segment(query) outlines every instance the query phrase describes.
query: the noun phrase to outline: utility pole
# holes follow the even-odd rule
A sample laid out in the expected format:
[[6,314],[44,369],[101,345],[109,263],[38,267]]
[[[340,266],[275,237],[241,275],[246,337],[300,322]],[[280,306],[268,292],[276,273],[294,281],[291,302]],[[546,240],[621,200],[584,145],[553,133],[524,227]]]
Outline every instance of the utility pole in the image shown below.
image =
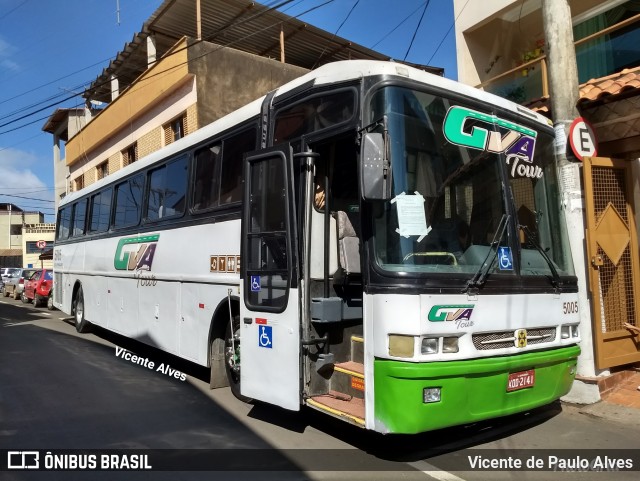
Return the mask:
[[[562,200],[568,232],[571,251],[578,280],[581,342],[582,352],[578,360],[578,376],[591,377],[595,376],[593,341],[590,303],[588,295],[585,245],[584,204],[581,182],[581,164],[567,160],[567,142],[569,126],[575,118],[579,116],[576,105],[579,98],[579,87],[570,8],[567,0],[542,0],[542,10],[548,67],[548,74],[552,116],[556,135],[556,155]],[[599,390],[596,385],[590,385],[577,381],[567,397],[573,402],[590,403],[600,400]]]

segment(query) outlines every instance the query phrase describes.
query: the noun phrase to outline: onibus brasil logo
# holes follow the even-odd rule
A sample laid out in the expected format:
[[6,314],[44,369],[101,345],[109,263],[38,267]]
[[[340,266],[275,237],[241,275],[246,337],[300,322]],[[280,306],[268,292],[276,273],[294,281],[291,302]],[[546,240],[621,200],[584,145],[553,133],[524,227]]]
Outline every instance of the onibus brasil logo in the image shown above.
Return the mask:
[[147,287],[156,285],[157,281],[153,275],[143,275],[141,271],[151,271],[157,244],[160,234],[154,234],[152,235],[144,235],[120,239],[118,243],[114,258],[114,266],[116,270],[135,271],[134,276],[137,280],[137,287]]
[[435,305],[430,310],[427,317],[430,322],[437,322],[450,321],[455,322],[457,329],[468,327],[472,327],[474,325],[470,318],[474,309],[474,305]]
[[[533,164],[533,161],[537,131],[498,117],[459,106],[452,106],[447,112],[443,126],[443,132],[446,139],[451,143],[493,153],[504,153],[506,157],[506,162],[511,168],[511,177],[519,177],[540,178],[544,175],[541,167]],[[464,129],[467,122],[475,122],[471,129]],[[496,126],[502,129],[503,134],[495,128]],[[487,128],[480,127],[486,123]]]

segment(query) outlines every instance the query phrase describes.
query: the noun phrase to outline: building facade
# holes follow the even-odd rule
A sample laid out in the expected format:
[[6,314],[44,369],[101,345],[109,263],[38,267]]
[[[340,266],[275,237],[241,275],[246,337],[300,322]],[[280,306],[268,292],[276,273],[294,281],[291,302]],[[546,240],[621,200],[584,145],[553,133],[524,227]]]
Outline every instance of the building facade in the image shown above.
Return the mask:
[[55,235],[55,223],[38,223],[36,224],[28,224],[23,227],[22,266],[26,268],[53,268],[53,259],[51,253],[54,245]]
[[5,203],[0,203],[0,265],[3,267],[23,267],[24,237],[23,229],[28,225],[44,223],[44,214],[40,212],[29,211],[25,211],[15,204]]
[[[625,0],[567,0],[570,5],[580,93],[577,107],[581,116],[593,126],[597,143],[597,159],[577,163],[582,176],[581,199],[574,199],[570,205],[584,213],[586,235],[573,231],[587,248],[574,252],[574,262],[584,265],[588,304],[581,327],[583,341],[578,380],[569,399],[579,402],[593,402],[598,400],[606,379],[614,377],[621,371],[640,362],[640,337],[636,330],[640,323],[640,271],[638,267],[640,220],[636,206],[640,206],[640,80],[640,2]],[[541,0],[495,0],[491,2],[469,2],[454,0],[458,71],[459,80],[525,105],[551,117],[548,69]]]

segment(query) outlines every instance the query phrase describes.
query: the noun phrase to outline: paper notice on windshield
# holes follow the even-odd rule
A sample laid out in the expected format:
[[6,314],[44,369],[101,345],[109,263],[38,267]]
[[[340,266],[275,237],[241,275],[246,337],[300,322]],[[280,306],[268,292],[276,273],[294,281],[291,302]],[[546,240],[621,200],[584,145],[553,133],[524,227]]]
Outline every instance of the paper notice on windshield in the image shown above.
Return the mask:
[[416,195],[408,195],[402,194],[397,196],[394,200],[397,205],[397,211],[399,228],[398,231],[400,235],[405,237],[414,236],[419,236],[421,241],[424,236],[428,235],[430,229],[427,228],[426,217],[424,207],[424,199],[421,194],[416,193]]

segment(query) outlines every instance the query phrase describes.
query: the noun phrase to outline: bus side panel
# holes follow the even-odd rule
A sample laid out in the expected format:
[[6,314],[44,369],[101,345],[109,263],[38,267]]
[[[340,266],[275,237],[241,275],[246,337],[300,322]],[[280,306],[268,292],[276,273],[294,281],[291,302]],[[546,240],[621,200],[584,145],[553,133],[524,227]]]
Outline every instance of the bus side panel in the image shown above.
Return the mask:
[[136,281],[131,274],[126,277],[108,277],[108,284],[107,323],[108,329],[128,337],[136,338],[140,331],[138,319],[138,307],[139,297]]
[[173,354],[178,354],[178,328],[181,317],[180,282],[158,280],[153,276],[139,271],[134,288],[139,297],[138,323],[139,329],[137,335],[138,340],[159,348]]

